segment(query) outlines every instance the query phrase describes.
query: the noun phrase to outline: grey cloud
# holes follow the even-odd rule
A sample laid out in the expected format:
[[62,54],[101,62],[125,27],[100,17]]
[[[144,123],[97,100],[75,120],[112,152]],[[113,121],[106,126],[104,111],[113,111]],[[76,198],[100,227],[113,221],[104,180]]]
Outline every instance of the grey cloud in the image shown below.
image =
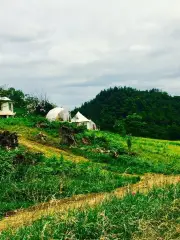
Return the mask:
[[164,74],[163,73],[163,78],[168,79],[176,79],[180,78],[180,68],[178,69],[177,69],[173,71],[168,72]]
[[180,94],[179,76],[180,48],[179,40],[180,6],[179,0],[150,0],[129,0],[125,1],[119,0],[75,0],[39,0],[35,1],[21,0],[7,0],[2,2],[0,10],[0,85],[7,84],[20,88],[27,92],[46,92],[51,100],[61,105],[66,105],[72,108],[94,97],[100,90],[110,86],[125,85],[143,89],[157,87],[164,89],[173,94]]
[[18,35],[14,34],[16,35],[8,34],[6,34],[0,33],[0,37],[1,41],[16,42],[21,42],[19,43],[24,42],[30,42],[35,40],[37,38],[33,36],[28,36]]

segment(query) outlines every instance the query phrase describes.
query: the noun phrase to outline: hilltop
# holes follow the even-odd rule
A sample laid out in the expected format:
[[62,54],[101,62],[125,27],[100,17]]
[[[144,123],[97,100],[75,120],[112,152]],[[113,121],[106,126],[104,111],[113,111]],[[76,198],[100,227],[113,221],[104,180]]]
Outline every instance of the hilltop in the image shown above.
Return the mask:
[[[127,132],[131,133],[136,136],[155,138],[163,139],[178,140],[180,139],[180,96],[170,96],[168,93],[155,89],[143,91],[127,87],[115,87],[105,90],[101,91],[93,100],[84,103],[80,108],[76,108],[73,112],[79,111],[83,114],[97,123],[102,130],[118,131],[115,125],[117,125],[117,121],[119,121],[119,125],[123,126]],[[121,127],[120,133],[122,133],[122,129]]]

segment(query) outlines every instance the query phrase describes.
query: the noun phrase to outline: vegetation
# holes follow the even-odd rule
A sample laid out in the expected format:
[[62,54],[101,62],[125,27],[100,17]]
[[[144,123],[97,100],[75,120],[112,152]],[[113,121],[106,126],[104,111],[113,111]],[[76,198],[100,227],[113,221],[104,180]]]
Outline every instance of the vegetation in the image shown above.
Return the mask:
[[7,97],[11,99],[14,103],[15,111],[17,116],[22,116],[33,115],[37,116],[38,115],[45,116],[49,110],[51,110],[55,105],[50,102],[47,97],[46,94],[38,96],[34,96],[29,94],[25,94],[23,91],[14,89],[15,88],[7,88],[3,86],[1,86],[0,89],[0,97]]
[[0,150],[0,193],[1,191],[0,200],[0,217],[4,216],[6,212],[19,208],[23,208],[41,202],[48,201],[52,199],[58,199],[78,194],[94,192],[111,191],[115,188],[139,181],[139,177],[126,177],[103,170],[100,166],[87,162],[74,163],[74,162],[66,160],[65,161],[62,155],[59,159],[53,158],[48,159],[39,153],[32,153],[22,148],[22,149],[10,151]]
[[[84,133],[76,135],[79,140],[79,146],[73,149],[73,152],[79,155],[83,155],[83,156],[96,162],[103,163],[104,168],[108,170],[120,173],[128,173],[143,174],[147,172],[157,173],[172,174],[180,174],[180,163],[179,159],[180,153],[179,142],[175,142],[149,139],[137,138],[129,136],[126,138],[122,137],[118,134],[107,132],[100,131],[94,132],[87,131]],[[87,145],[83,145],[81,141],[82,138],[86,138],[90,143]],[[114,156],[113,152],[118,153]],[[110,149],[110,153],[106,152]]]
[[[77,146],[70,149],[65,146],[60,145],[59,129],[62,123],[54,122],[49,122],[45,119],[40,117],[29,117],[27,118],[1,119],[0,120],[1,129],[15,131],[25,138],[38,142],[42,142],[38,137],[38,133],[41,132],[47,136],[46,141],[43,141],[43,144],[50,145],[63,148],[67,151],[71,151],[78,156],[83,156],[97,163],[100,163],[103,169],[119,173],[129,173],[142,174],[148,172],[171,174],[179,174],[180,170],[180,163],[179,159],[180,153],[180,143],[177,141],[166,141],[132,137],[133,136],[122,137],[118,134],[101,131],[88,131],[83,128],[77,128],[73,125],[66,123],[67,126],[71,125],[71,128],[75,128],[76,136]],[[132,149],[128,149],[128,139],[130,139],[131,148]],[[87,142],[87,144],[82,143],[84,138]],[[43,127],[37,127],[40,122]]]
[[71,211],[64,218],[64,215],[56,215],[43,218],[35,222],[30,226],[26,226],[19,229],[15,232],[10,230],[5,232],[1,235],[0,239],[46,239],[76,239],[80,240],[87,239],[120,239],[128,240],[135,239],[133,240],[142,239],[165,239],[169,240],[175,239],[179,239],[179,223],[180,207],[179,203],[180,193],[180,186],[179,184],[175,186],[171,186],[161,189],[155,189],[147,195],[136,193],[138,194],[131,193],[122,199],[112,198],[114,199],[106,201],[94,208],[87,208],[81,211],[77,210]]
[[[96,99],[82,106],[82,112],[86,114],[93,105],[99,115],[97,121],[102,127],[112,131],[89,131],[83,127],[78,127],[74,124],[59,122],[50,122],[40,115],[44,115],[48,108],[44,111],[41,99],[26,95],[22,92],[11,88],[5,89],[0,89],[1,96],[6,95],[15,101],[15,107],[18,111],[16,118],[0,119],[1,130],[8,130],[12,134],[17,133],[20,145],[18,149],[8,150],[0,147],[0,230],[5,230],[0,235],[0,239],[128,239],[153,239],[157,240],[164,239],[178,239],[180,206],[179,207],[180,189],[180,184],[174,185],[179,181],[180,167],[180,141],[161,140],[139,137],[144,136],[159,138],[179,139],[179,117],[178,113],[179,98],[170,96],[157,90],[147,91],[139,91],[128,88],[118,88],[110,89],[99,94]],[[24,216],[26,212],[37,220],[28,222],[25,226],[18,229],[8,229],[4,222],[13,223],[13,218]],[[171,179],[172,186],[168,185],[163,188],[156,188],[147,194],[148,190],[146,183],[154,179],[160,179],[157,185],[161,186],[167,182],[161,183],[161,176],[163,180]],[[72,147],[63,140],[62,129],[68,129],[75,140]],[[54,204],[54,210],[50,209],[47,214],[43,214],[53,202],[62,205],[58,212]],[[63,208],[62,203],[82,209]],[[167,110],[157,110],[158,105],[167,106]],[[91,202],[89,207],[85,206],[86,202]],[[79,199],[85,203],[79,205]],[[117,111],[117,101],[120,107]],[[126,98],[128,105],[124,104]],[[46,106],[50,107],[48,100]],[[139,189],[144,189],[140,194]],[[43,209],[37,210],[42,205]],[[115,107],[112,111],[112,103]],[[109,197],[104,202],[105,197]]]
[[141,91],[134,89],[125,87],[121,88],[116,87],[101,91],[96,97],[96,98],[88,102],[85,102],[80,108],[76,108],[73,113],[80,111],[80,112],[94,121],[99,125],[101,129],[113,131],[118,132],[121,134],[127,133],[128,134],[130,133],[135,136],[148,137],[153,138],[175,140],[180,140],[180,97],[176,96],[172,97],[165,92],[155,89],[147,91]]

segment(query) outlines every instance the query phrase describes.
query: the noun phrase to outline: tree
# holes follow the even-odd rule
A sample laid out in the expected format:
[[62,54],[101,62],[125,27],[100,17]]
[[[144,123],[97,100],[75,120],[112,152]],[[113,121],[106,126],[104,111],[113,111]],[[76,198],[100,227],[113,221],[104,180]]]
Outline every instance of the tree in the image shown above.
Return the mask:
[[129,134],[131,134],[135,136],[141,136],[141,135],[146,124],[143,120],[141,116],[136,113],[131,114],[133,115],[128,115],[125,120],[125,124],[126,132]]
[[44,116],[52,109],[56,106],[55,105],[49,102],[48,98],[46,94],[44,94],[39,97],[31,95],[26,95],[26,100],[27,112],[30,114],[35,114],[39,115]]
[[[128,87],[116,87],[115,88],[111,88],[102,91],[92,100],[83,104],[80,108],[76,108],[76,112],[79,111],[86,116],[91,119],[99,125],[101,129],[111,131],[117,129],[118,133],[120,129],[115,127],[115,122],[125,119],[134,113],[135,113],[143,118],[139,121],[146,123],[140,128],[138,132],[136,130],[135,134],[139,136],[157,138],[168,139],[171,133],[171,138],[177,139],[178,135],[174,132],[175,127],[173,127],[170,134],[170,130],[173,125],[180,127],[180,96],[175,96],[173,97],[167,93],[157,89],[148,90],[142,91]],[[127,124],[128,126],[132,125],[127,120]],[[135,128],[132,129],[134,133]]]
[[124,137],[125,135],[126,137],[126,133],[125,122],[124,120],[116,120],[114,126],[113,127],[115,131],[116,132],[120,134],[120,135]]
[[130,134],[126,136],[126,142],[128,147],[128,151],[130,154],[132,147],[132,136]]

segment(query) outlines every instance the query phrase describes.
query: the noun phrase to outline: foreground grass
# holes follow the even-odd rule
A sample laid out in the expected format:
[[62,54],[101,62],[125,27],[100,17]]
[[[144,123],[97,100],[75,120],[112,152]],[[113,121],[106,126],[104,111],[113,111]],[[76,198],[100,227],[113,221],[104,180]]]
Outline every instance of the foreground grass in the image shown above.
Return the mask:
[[167,186],[162,189],[155,189],[148,193],[148,195],[144,195],[139,193],[136,194],[132,193],[121,199],[114,198],[111,200],[106,201],[92,209],[88,207],[80,211],[78,210],[70,211],[65,215],[60,215],[62,214],[46,217],[34,222],[31,226],[23,227],[15,231],[11,230],[5,231],[0,235],[0,239],[46,239],[95,239],[120,239],[124,240],[137,239],[155,239],[153,240],[162,239],[170,240],[175,239],[179,239],[180,234],[179,230],[180,200],[180,184],[173,186]]
[[[46,216],[51,212],[51,216],[44,218],[44,209],[39,209],[35,218],[36,209],[30,213],[33,217],[28,222],[41,218],[30,226],[22,228],[17,231],[7,231],[1,234],[0,239],[123,239],[178,239],[179,219],[179,201],[180,185],[154,190],[146,196],[137,192],[140,188],[144,194],[148,192],[147,185],[153,186],[151,180],[145,179],[131,188],[114,189],[139,181],[139,177],[120,175],[120,173],[128,173],[143,174],[149,172],[153,173],[174,174],[180,174],[180,142],[165,141],[139,138],[132,138],[132,154],[128,154],[126,140],[117,134],[99,131],[97,132],[85,131],[76,135],[78,147],[64,151],[55,147],[59,146],[59,123],[48,123],[40,118],[15,118],[6,120],[0,118],[1,129],[15,131],[21,136],[21,142],[26,148],[8,152],[0,149],[0,217],[7,216],[12,210],[24,208],[34,205],[45,207],[47,204],[48,210]],[[121,198],[127,190],[132,192],[122,200],[116,198],[102,202],[108,194],[101,193],[114,191],[114,195]],[[14,220],[12,225],[16,226],[16,214],[9,218],[4,218],[1,222],[1,229],[7,228],[4,224]],[[38,143],[37,134],[41,131],[48,137],[44,145]],[[57,207],[48,204],[55,201],[58,205],[60,213],[66,207],[71,210],[65,214],[55,215]],[[85,204],[89,201],[93,206],[96,199],[99,205],[93,209],[87,208],[83,210]],[[48,125],[42,130],[36,126],[39,121],[43,121]],[[17,211],[17,217],[27,216],[28,210]],[[80,202],[83,207],[80,212],[67,207],[74,206],[78,207]],[[152,178],[158,177],[158,185],[162,187],[160,176],[151,174]],[[75,157],[69,152],[72,151],[79,156],[86,156],[86,161],[81,157]],[[111,153],[104,153],[96,151],[98,149],[110,150]],[[82,143],[83,137],[89,141],[88,146]],[[119,156],[114,156],[112,152],[117,152]],[[174,184],[173,176],[168,176]],[[35,153],[39,151],[45,155]],[[178,175],[175,182],[179,182]],[[95,193],[89,195],[86,193]],[[85,194],[80,196],[76,194]],[[70,197],[69,201],[65,199]]]
[[112,191],[115,188],[139,181],[139,177],[131,177],[121,176],[104,170],[100,167],[90,162],[84,162],[76,163],[69,160],[64,160],[63,155],[59,158],[47,158],[41,154],[29,152],[25,149],[21,149],[7,152],[7,151],[0,149],[0,217],[3,217],[8,212],[16,209],[23,208],[39,203],[48,201],[52,199],[60,199],[78,194],[104,192]]

